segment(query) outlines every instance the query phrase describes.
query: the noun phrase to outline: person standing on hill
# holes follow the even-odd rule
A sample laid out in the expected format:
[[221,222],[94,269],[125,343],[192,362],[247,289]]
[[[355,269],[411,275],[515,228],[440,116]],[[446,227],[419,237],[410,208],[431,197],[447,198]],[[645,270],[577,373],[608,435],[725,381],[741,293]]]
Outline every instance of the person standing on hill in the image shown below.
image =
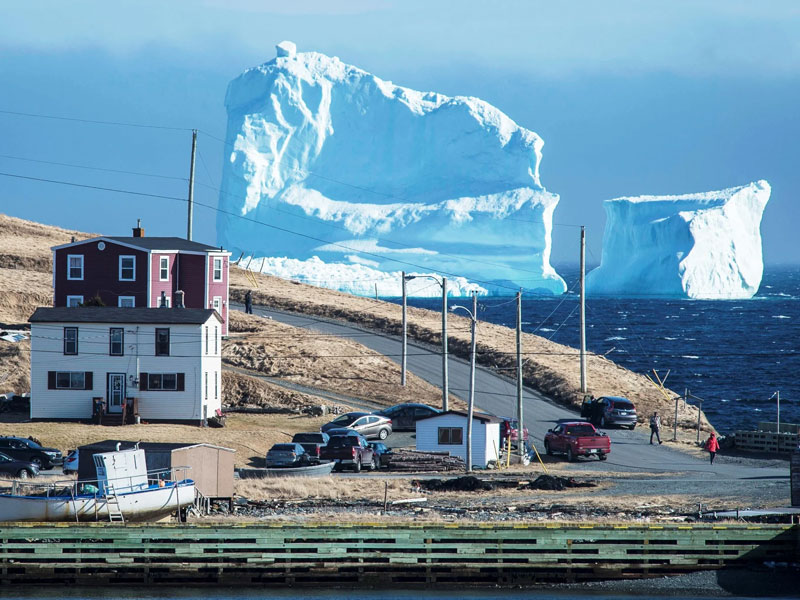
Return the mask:
[[705,444],[706,449],[710,455],[710,463],[713,464],[714,460],[716,454],[719,449],[719,443],[714,432],[711,432],[709,437]]
[[663,443],[660,437],[660,429],[661,425],[660,418],[657,412],[654,412],[650,419],[650,427],[651,431],[650,442],[651,446],[653,443],[653,436],[655,435],[659,445]]
[[250,290],[248,290],[245,296],[245,310],[246,314],[252,314],[252,295]]

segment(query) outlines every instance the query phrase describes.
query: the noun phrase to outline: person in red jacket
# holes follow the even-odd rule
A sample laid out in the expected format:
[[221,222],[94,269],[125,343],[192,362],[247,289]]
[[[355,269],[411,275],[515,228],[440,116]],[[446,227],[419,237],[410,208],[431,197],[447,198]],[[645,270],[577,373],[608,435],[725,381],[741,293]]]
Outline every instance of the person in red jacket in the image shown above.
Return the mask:
[[709,437],[705,444],[706,448],[710,455],[710,463],[713,464],[714,460],[716,454],[719,449],[719,443],[716,437],[715,433],[712,432]]

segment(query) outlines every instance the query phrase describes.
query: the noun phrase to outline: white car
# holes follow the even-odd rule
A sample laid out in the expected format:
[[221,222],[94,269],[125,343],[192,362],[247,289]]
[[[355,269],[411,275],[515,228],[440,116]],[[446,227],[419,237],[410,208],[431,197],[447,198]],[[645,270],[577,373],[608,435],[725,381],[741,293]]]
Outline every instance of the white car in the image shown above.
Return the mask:
[[63,474],[72,474],[78,472],[79,460],[79,454],[78,450],[70,450],[67,455],[64,459],[63,466]]

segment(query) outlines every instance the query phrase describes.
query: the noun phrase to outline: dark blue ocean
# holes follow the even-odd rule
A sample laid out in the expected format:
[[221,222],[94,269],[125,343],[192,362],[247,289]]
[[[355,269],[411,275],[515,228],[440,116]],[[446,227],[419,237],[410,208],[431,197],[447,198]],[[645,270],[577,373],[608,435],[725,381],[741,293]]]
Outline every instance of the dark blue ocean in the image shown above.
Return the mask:
[[[587,348],[637,373],[651,373],[655,368],[661,377],[668,375],[666,386],[682,395],[687,388],[690,394],[703,399],[703,410],[713,424],[723,433],[752,428],[760,421],[776,421],[777,415],[776,392],[780,392],[780,421],[800,424],[800,268],[796,266],[767,267],[758,293],[751,300],[674,300],[642,298],[586,298]],[[524,296],[522,310],[523,330],[572,347],[579,348],[579,325],[578,270],[576,266],[556,267],[572,292],[559,297]],[[479,298],[479,319],[511,327],[516,327],[516,307],[513,298]],[[408,304],[439,311],[442,300],[411,298]]]

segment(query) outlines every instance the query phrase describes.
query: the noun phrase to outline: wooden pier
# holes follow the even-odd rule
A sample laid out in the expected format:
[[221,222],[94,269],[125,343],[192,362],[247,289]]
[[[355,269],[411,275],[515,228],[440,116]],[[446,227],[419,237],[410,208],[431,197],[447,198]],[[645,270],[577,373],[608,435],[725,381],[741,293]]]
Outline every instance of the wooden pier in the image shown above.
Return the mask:
[[77,584],[86,585],[149,584],[331,585],[338,586],[363,585],[518,585],[610,579],[630,579],[727,568],[762,567],[765,561],[800,562],[800,526],[760,525],[566,525],[458,524],[414,525],[352,524],[285,525],[254,523],[220,525],[26,524],[0,527],[0,584]]

